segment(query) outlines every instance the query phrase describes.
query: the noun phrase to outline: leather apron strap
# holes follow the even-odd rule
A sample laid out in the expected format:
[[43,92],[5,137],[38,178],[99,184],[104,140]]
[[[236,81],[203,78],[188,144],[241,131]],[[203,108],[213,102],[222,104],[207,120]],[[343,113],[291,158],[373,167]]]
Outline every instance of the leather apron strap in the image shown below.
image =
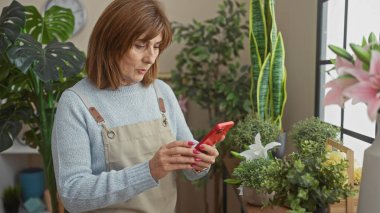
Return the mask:
[[[95,108],[79,91],[73,89],[78,95],[89,110],[91,114],[98,123],[103,126],[102,132],[107,168],[108,171],[113,170],[119,170],[147,161],[152,158],[156,151],[163,145],[174,141],[175,137],[172,135],[166,114],[166,111],[163,99],[158,87],[153,83],[158,103],[158,107],[161,114],[161,118],[149,121],[136,123],[118,127],[111,128],[107,128],[106,122]],[[174,212],[177,198],[177,191],[176,186],[175,173],[171,173],[161,180],[159,186],[148,190],[130,199],[125,202],[109,206],[104,208],[92,212],[108,212],[112,213],[123,212],[159,212],[166,213]]]

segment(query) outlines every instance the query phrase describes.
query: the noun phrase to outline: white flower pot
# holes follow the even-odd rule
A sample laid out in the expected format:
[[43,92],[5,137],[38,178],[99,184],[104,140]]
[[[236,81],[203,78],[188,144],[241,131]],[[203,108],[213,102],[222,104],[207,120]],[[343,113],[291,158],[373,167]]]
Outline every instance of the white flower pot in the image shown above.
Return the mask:
[[380,163],[380,117],[378,113],[377,118],[377,134],[371,146],[366,149],[364,154],[364,158],[362,172],[362,177],[360,185],[359,198],[358,213],[367,213],[376,211],[380,211],[380,204],[379,200],[380,196],[380,171],[379,167]]

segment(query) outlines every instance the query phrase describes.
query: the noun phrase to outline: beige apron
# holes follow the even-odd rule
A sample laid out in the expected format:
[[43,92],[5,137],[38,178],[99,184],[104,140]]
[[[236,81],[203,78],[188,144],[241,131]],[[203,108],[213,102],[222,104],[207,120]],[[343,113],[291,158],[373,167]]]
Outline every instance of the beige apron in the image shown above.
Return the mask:
[[[172,134],[166,117],[166,113],[164,103],[158,87],[154,83],[154,87],[159,105],[159,109],[163,118],[154,120],[143,122],[112,128],[108,128],[104,120],[98,111],[92,106],[85,96],[81,95],[79,91],[71,89],[79,95],[97,122],[103,126],[102,132],[107,170],[119,170],[147,161],[153,157],[155,153],[161,146],[170,142],[175,141],[175,137]],[[109,206],[92,212],[107,212],[111,213],[124,212],[138,212],[155,213],[153,212],[167,213],[174,212],[177,198],[177,191],[176,186],[175,173],[171,172],[165,177],[159,181],[158,187],[147,190],[125,202]]]

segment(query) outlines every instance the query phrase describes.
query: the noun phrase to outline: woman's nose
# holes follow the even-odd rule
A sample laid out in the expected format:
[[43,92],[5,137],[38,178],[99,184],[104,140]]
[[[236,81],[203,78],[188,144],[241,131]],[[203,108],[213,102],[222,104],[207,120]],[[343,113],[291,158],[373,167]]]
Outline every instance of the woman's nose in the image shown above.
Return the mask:
[[154,48],[147,48],[145,52],[144,58],[143,59],[145,63],[152,64],[154,63],[157,56],[155,53],[155,52]]

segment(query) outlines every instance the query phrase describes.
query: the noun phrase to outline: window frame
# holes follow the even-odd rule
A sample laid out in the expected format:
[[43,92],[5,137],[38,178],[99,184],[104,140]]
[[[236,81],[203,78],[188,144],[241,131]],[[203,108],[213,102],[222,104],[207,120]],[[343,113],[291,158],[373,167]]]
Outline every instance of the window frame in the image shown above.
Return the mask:
[[[322,82],[325,82],[325,75],[321,71],[322,66],[327,65],[332,65],[333,63],[329,60],[324,60],[322,57],[322,47],[326,46],[322,43],[327,40],[323,36],[323,30],[326,25],[327,21],[327,12],[325,11],[327,7],[323,5],[330,0],[318,0],[317,15],[317,42],[316,65],[316,73],[315,96],[315,111],[314,113],[315,117],[324,118],[324,110],[322,104],[325,93]],[[340,138],[343,142],[343,136],[347,135],[367,143],[372,144],[374,138],[370,137],[354,131],[344,128],[344,117],[345,109],[342,108],[340,112],[341,113],[340,124]],[[349,0],[344,0],[345,4],[344,13],[344,29],[343,42],[342,46],[345,50],[347,46],[347,36],[348,14],[348,6]],[[377,131],[377,123],[376,125],[376,133]]]

